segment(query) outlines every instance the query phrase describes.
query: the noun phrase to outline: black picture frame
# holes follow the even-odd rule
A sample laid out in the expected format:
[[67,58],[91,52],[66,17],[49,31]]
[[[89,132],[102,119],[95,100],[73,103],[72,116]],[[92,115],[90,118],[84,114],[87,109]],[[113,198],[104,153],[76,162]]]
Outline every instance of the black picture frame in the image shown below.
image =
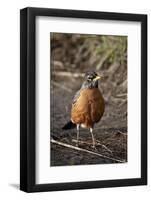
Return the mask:
[[[29,7],[27,8],[21,9],[20,14],[20,190],[27,192],[36,192],[49,191],[81,189],[115,187],[127,186],[140,185],[147,185],[147,15],[139,14],[131,14],[119,13],[103,12],[85,11],[56,9],[40,8],[35,8]],[[124,179],[116,180],[104,180],[94,181],[80,182],[60,183],[40,184],[36,184],[35,179],[36,173],[35,152],[36,154],[35,145],[35,103],[36,99],[35,90],[35,77],[36,79],[35,73],[36,69],[35,60],[35,20],[37,16],[46,16],[72,18],[114,20],[120,21],[141,22],[141,90],[141,157],[141,178]]]

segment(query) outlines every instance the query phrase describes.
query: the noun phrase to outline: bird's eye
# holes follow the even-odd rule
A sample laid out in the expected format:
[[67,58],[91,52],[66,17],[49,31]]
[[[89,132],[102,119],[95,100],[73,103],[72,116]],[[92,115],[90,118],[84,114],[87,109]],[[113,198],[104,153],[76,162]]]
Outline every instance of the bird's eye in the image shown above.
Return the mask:
[[87,79],[88,80],[90,81],[94,79],[93,78],[92,76],[88,76]]

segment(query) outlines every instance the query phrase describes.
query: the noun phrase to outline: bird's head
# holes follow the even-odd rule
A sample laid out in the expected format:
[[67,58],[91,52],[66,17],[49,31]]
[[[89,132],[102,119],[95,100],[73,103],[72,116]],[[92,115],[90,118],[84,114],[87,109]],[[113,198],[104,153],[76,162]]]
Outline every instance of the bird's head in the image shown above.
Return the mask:
[[102,78],[103,76],[99,74],[99,75],[94,71],[88,71],[90,72],[86,72],[85,76],[85,80],[83,86],[87,88],[97,88],[98,86],[98,80]]

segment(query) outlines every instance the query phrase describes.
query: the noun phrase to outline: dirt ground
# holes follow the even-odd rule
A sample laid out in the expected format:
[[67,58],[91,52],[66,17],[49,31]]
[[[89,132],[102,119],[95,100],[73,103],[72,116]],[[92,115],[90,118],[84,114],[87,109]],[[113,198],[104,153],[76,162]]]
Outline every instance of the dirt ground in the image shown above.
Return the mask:
[[[127,162],[127,122],[126,118],[119,115],[115,117],[113,112],[109,114],[111,105],[106,102],[106,106],[104,115],[100,122],[95,125],[94,133],[97,144],[95,149],[92,148],[92,141],[91,136],[88,129],[80,128],[80,141],[79,146],[80,148],[95,152],[111,158],[119,159],[123,162]],[[78,87],[81,82],[81,78],[74,78],[74,84],[71,84],[70,83],[70,87],[64,86],[67,84],[68,86],[68,79],[66,79],[67,83],[65,85],[65,80],[59,81],[61,85],[55,86],[51,85],[51,138],[52,138],[65,144],[69,144],[75,146],[76,146],[75,139],[76,141],[76,129],[62,130],[62,128],[70,119],[70,112],[72,99]],[[82,164],[97,164],[114,163],[118,163],[118,161],[106,158],[101,157],[97,155],[94,155],[90,153],[78,151],[67,147],[61,146],[57,144],[51,143],[51,166],[77,165]],[[65,90],[66,87],[71,89],[71,85],[72,85],[72,91]]]
[[[126,37],[106,36],[94,36],[89,35],[52,33],[50,38],[51,52],[51,107],[51,112],[50,117],[51,123],[50,132],[51,130],[50,153],[50,166],[54,166],[94,164],[102,164],[127,162],[127,52]],[[70,114],[72,99],[75,94],[80,88],[83,81],[83,77],[84,72],[89,70],[92,69],[102,74],[105,77],[99,83],[99,87],[105,100],[105,112],[100,122],[95,125],[94,134],[97,144],[95,149],[92,148],[92,143],[91,136],[88,129],[80,129],[80,141],[78,150],[75,142],[76,138],[76,129],[62,130],[62,128],[70,119]]]

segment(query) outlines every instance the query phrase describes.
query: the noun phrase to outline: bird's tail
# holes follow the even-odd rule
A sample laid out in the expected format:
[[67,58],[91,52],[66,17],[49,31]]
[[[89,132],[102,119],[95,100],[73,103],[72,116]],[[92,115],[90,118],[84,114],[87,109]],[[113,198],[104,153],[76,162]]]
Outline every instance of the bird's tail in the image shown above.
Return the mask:
[[70,121],[62,127],[63,130],[72,129],[76,127],[76,123],[75,125],[72,121]]

